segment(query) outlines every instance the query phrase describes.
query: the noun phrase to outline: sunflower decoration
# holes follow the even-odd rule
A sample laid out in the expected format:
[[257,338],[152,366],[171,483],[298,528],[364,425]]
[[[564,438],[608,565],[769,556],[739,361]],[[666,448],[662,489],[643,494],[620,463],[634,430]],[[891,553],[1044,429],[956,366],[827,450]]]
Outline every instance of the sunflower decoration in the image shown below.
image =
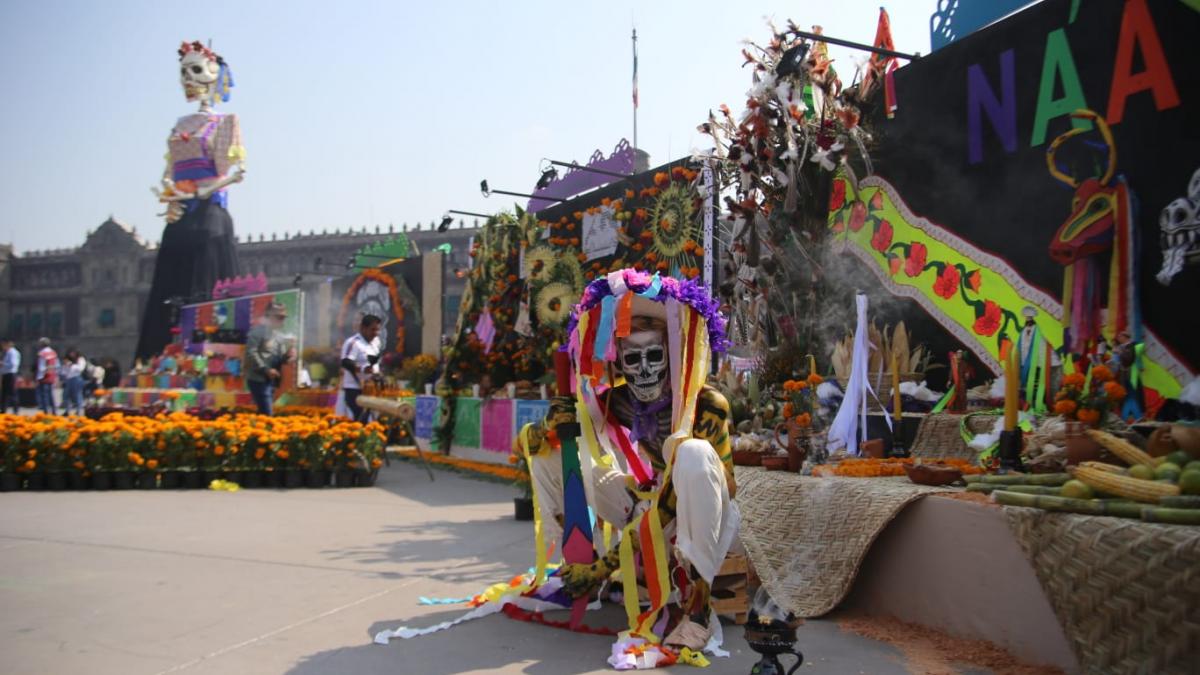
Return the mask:
[[550,277],[557,263],[560,256],[549,247],[544,245],[538,245],[527,250],[524,259],[524,274],[531,284],[546,282]]
[[687,184],[676,181],[663,191],[656,200],[649,225],[653,235],[653,248],[659,261],[668,263],[671,267],[682,267],[691,262],[685,245],[695,237],[693,192]]
[[581,293],[568,284],[560,281],[555,281],[542,286],[536,296],[535,306],[539,322],[543,325],[563,326],[570,315],[572,305]]

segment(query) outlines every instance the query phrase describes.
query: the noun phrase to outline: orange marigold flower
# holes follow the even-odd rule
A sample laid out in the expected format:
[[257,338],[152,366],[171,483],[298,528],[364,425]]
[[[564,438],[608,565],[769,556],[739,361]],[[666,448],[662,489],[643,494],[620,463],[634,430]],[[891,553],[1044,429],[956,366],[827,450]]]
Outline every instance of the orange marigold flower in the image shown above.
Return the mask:
[[1072,373],[1063,377],[1062,385],[1065,387],[1072,387],[1081,388],[1084,384],[1086,380],[1084,375],[1077,373]]
[[1107,366],[1101,365],[1093,366],[1092,373],[1092,377],[1093,381],[1103,383],[1114,379],[1113,373]]
[[810,385],[814,387],[824,382],[823,378],[819,374],[813,373],[808,376],[807,380]]
[[1123,401],[1127,395],[1126,389],[1121,385],[1114,381],[1109,381],[1104,384],[1104,388],[1105,394],[1109,401],[1116,402]]
[[803,428],[806,428],[810,426],[812,421],[810,413],[805,412],[795,416],[794,421],[797,425]]
[[1068,399],[1056,401],[1054,408],[1055,413],[1064,416],[1070,416],[1077,410],[1078,406],[1075,401]]
[[625,197],[628,199],[633,199],[635,195],[634,191],[631,189],[626,189],[625,192]]
[[1092,408],[1085,408],[1078,410],[1076,417],[1081,422],[1088,425],[1095,425],[1100,421],[1101,415],[1100,411]]
[[789,418],[793,416],[794,408],[793,404],[789,402],[784,405],[783,412],[784,416]]
[[[145,465],[148,469],[153,470],[158,467],[158,460],[154,459],[151,459],[146,461]],[[81,464],[80,462],[76,464]]]

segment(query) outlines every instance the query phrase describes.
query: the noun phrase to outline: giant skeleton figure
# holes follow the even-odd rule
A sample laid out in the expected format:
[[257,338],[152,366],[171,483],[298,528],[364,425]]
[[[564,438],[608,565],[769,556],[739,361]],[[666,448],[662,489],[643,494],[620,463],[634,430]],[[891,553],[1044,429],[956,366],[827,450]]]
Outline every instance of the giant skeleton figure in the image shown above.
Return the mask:
[[229,67],[221,57],[199,42],[184,43],[178,50],[181,86],[188,102],[199,102],[199,111],[178,118],[168,138],[167,162],[160,187],[152,189],[160,201],[167,205],[166,220],[144,316],[136,354],[141,359],[157,355],[170,340],[172,320],[169,304],[207,299],[217,281],[237,275],[236,243],[232,220],[226,208],[226,187],[244,180],[244,154],[237,115],[217,112],[213,106],[219,101],[228,101],[232,78]]
[[[621,529],[652,506],[651,494],[658,489],[658,513],[670,554],[670,581],[678,596],[676,603],[667,607],[670,619],[666,644],[700,649],[711,635],[709,590],[736,533],[738,516],[732,500],[736,489],[731,455],[729,404],[719,392],[706,385],[698,391],[690,437],[677,444],[669,472],[663,446],[672,433],[673,386],[669,364],[667,308],[664,304],[637,296],[633,299],[629,336],[616,338],[616,367],[625,383],[596,392],[602,419],[593,422],[601,426],[615,424],[630,432],[629,440],[653,470],[650,484],[640,484],[628,461],[593,465],[589,495],[592,508],[599,520]],[[543,433],[530,434],[531,471],[547,541],[561,541],[564,493],[560,454]],[[580,598],[595,592],[621,565],[616,545],[592,565],[566,565],[560,574],[566,594]],[[570,398],[555,398],[546,422],[547,431],[576,418],[576,402]]]

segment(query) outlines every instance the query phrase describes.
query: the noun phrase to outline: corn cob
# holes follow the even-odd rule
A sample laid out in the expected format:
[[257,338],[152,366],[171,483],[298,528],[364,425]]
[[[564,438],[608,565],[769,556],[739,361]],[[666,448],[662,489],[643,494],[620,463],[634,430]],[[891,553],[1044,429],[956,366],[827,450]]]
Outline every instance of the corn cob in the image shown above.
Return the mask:
[[1141,464],[1154,467],[1154,458],[1127,441],[1114,435],[1099,430],[1089,429],[1086,433],[1091,438],[1130,465]]
[[1094,468],[1111,473],[1122,474],[1126,471],[1126,469],[1112,464],[1096,461],[1086,461],[1080,463],[1079,466]]
[[986,474],[965,476],[964,479],[968,484],[979,483],[999,485],[1035,485],[1054,486],[1062,484],[1071,478],[1067,473],[1053,473],[1051,474],[1020,474],[990,475]]
[[1161,506],[1173,508],[1183,508],[1200,509],[1200,495],[1182,495],[1180,496],[1168,496],[1160,498],[1159,503]]
[[1143,517],[1143,506],[1132,502],[1091,499],[1077,499],[1043,495],[1024,494],[1003,490],[998,490],[992,494],[994,501],[1004,505],[1040,508],[1051,511],[1058,511],[1084,514],[1134,518]]
[[1148,480],[1139,479],[1128,476],[1116,474],[1086,466],[1074,467],[1073,476],[1095,489],[1106,493],[1144,502],[1157,504],[1161,497],[1179,495],[1181,489],[1176,485]]

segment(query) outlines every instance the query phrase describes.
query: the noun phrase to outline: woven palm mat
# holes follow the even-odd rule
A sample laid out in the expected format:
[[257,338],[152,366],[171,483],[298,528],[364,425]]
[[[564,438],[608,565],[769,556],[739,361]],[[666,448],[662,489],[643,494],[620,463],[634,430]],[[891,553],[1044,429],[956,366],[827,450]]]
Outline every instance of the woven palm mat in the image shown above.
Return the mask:
[[927,494],[954,490],[913,484],[906,478],[811,478],[792,473],[738,466],[736,475],[737,487],[736,501],[742,514],[740,537],[764,587],[777,604],[801,617],[816,617],[831,611],[849,591],[865,554],[877,536],[906,504]]
[[1200,527],[1156,524],[1127,519],[1047,512],[1034,508],[1003,507],[1009,524],[1033,567],[1085,673],[1200,673]]
[[[972,462],[976,461],[978,453],[963,440],[960,424],[965,415],[949,413],[931,413],[922,420],[917,433],[911,444],[911,453],[914,457],[937,458],[959,458]],[[968,420],[968,429],[975,434],[990,431],[995,420],[993,415],[973,415]]]

